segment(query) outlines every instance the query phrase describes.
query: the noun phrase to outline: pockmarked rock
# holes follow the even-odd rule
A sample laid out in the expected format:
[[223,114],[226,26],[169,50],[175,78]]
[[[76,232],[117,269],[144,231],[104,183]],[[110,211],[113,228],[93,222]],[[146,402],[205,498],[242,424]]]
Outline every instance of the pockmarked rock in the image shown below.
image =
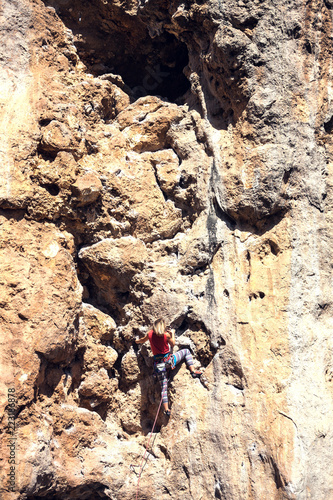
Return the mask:
[[64,124],[55,120],[53,120],[44,128],[41,143],[41,147],[44,151],[48,152],[53,153],[60,151],[70,151],[75,150],[76,145],[72,134],[69,128]]
[[[0,123],[0,374],[1,442],[0,497],[5,500],[72,499],[153,500],[160,499],[325,500],[333,498],[332,368],[332,190],[333,160],[331,0],[304,2],[258,0],[182,2],[152,1],[2,0],[0,22]],[[176,349],[189,348],[204,376],[194,380],[183,362],[174,369],[167,388],[171,418],[158,411],[162,390],[153,377],[153,354],[149,344],[139,345],[134,340],[145,335],[159,316],[175,329]],[[16,464],[9,463],[10,399],[15,391]],[[8,476],[15,464],[15,491],[9,491]],[[145,453],[145,461],[138,486],[138,472]]]
[[104,341],[104,342],[112,340],[114,334],[116,330],[116,323],[112,317],[104,313],[90,304],[84,303],[82,305],[82,335],[86,334],[93,337],[97,341]]
[[131,350],[124,355],[122,359],[121,365],[122,373],[126,382],[131,383],[136,382],[140,377],[140,368],[138,362],[137,356],[134,351]]
[[88,173],[78,177],[75,183],[71,185],[71,189],[75,198],[78,200],[78,206],[83,206],[88,205],[92,203],[97,200],[101,193],[103,187],[101,182],[99,178],[93,173]]
[[79,258],[83,261],[90,271],[94,273],[95,279],[104,284],[105,288],[114,286],[121,291],[125,291],[134,275],[141,271],[148,256],[145,245],[142,241],[130,236],[117,239],[106,239],[91,246],[80,250],[79,254]]
[[63,233],[51,224],[42,227],[39,223],[23,219],[19,221],[11,220],[1,216],[0,228],[1,234],[1,288],[3,328],[3,353],[5,363],[10,363],[12,348],[18,363],[4,376],[9,377],[8,382],[15,380],[17,397],[26,402],[32,400],[34,381],[41,376],[43,379],[43,372],[38,375],[44,360],[54,364],[67,364],[73,359],[78,349],[79,319],[82,297],[82,289],[75,272],[71,250],[72,243],[70,234]]

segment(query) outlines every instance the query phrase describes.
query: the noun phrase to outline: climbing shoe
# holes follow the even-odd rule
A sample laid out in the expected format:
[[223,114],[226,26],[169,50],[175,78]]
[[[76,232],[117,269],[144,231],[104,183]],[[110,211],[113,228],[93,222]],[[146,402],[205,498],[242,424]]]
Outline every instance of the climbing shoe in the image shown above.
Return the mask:
[[198,371],[193,371],[195,372],[191,372],[192,379],[193,378],[200,378],[202,374],[202,372]]
[[171,414],[171,410],[164,410],[164,415],[169,418]]

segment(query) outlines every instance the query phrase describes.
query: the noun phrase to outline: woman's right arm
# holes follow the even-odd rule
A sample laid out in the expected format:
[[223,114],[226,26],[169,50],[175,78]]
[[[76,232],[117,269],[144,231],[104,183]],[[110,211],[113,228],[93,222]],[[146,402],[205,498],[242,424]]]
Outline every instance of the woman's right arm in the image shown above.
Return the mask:
[[175,345],[175,331],[172,329],[168,329],[166,333],[168,342],[172,349]]
[[140,340],[140,338],[135,340],[136,343],[138,344],[142,344],[144,343],[149,339],[148,334],[146,335],[142,338]]

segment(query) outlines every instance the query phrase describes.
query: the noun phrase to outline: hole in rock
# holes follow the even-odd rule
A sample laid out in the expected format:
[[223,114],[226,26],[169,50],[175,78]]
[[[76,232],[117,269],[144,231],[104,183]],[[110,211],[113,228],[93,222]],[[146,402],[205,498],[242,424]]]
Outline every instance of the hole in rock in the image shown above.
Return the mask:
[[239,23],[239,29],[243,30],[247,29],[252,30],[256,27],[259,21],[259,18],[258,18],[251,16],[250,17],[244,20],[243,22]]
[[220,488],[217,486],[215,486],[215,493],[214,491],[215,495],[214,493],[215,498],[221,500],[223,498],[221,492]]
[[60,189],[56,184],[52,183],[48,184],[43,184],[40,186],[47,190],[49,194],[53,196],[57,196],[59,194],[60,190]]
[[286,30],[287,35],[289,38],[296,39],[300,38],[301,33],[302,29],[300,25],[297,25],[293,27]]
[[320,304],[320,303],[318,304],[319,310],[319,314],[321,314],[323,312],[328,311],[329,307],[329,304],[328,303],[324,303]]
[[225,498],[223,483],[220,479],[215,476],[214,477],[215,481],[214,490],[214,498],[221,500]]
[[39,121],[39,125],[42,127],[45,127],[53,120],[49,119],[42,119]]
[[287,184],[290,178],[291,174],[293,170],[291,169],[286,171],[285,171],[283,175],[283,178],[282,179],[284,184]]
[[311,43],[307,40],[304,45],[305,50],[309,53],[307,54],[312,54],[312,48]]
[[184,189],[188,188],[190,184],[194,182],[194,180],[192,176],[187,174],[185,171],[182,171],[180,178],[179,183],[180,188]]
[[271,253],[275,256],[277,256],[279,254],[280,250],[279,246],[274,241],[270,240],[269,239],[268,243],[270,247],[271,251]]
[[249,296],[249,300],[251,303],[252,299],[256,299],[255,300],[259,298],[263,299],[265,297],[265,293],[260,291],[256,293],[251,293]]
[[332,132],[333,128],[333,114],[332,116],[328,121],[324,123],[324,128],[326,133],[328,133],[328,134]]
[[292,35],[294,39],[296,39],[300,38],[301,33],[302,29],[300,25],[296,25],[298,26],[295,26],[292,32]]
[[190,85],[183,72],[184,67],[188,64],[188,53],[186,45],[170,33],[157,31],[150,36],[147,28],[139,16],[132,16],[126,13],[126,8],[117,6],[115,2],[102,2],[98,0],[85,1],[77,0],[66,2],[59,0],[44,0],[45,4],[54,7],[65,25],[73,32],[75,45],[80,58],[86,66],[89,73],[98,76],[109,74],[121,76],[125,85],[125,90],[132,94],[134,99],[147,95],[156,95],[173,102],[182,100],[182,96],[190,89]]
[[44,146],[40,143],[39,143],[37,147],[37,150],[40,158],[46,161],[53,162],[55,159],[58,153],[58,151],[54,151],[46,150]]

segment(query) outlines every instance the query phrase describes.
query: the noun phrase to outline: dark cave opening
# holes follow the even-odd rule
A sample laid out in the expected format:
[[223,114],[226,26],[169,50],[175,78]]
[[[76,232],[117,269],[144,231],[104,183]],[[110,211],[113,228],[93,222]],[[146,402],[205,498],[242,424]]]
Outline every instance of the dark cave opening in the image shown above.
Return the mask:
[[164,34],[161,41],[155,41],[156,45],[156,55],[151,60],[143,54],[131,55],[125,63],[115,67],[115,71],[121,75],[126,85],[130,87],[134,99],[147,95],[155,95],[166,99],[171,102],[181,102],[184,95],[190,89],[190,85],[183,72],[184,67],[188,64],[188,55],[186,45],[178,41],[172,35]]
[[124,83],[123,88],[134,100],[147,95],[154,95],[178,104],[183,104],[183,97],[190,88],[190,84],[183,72],[189,61],[187,48],[186,44],[178,40],[173,34],[163,31],[152,38],[149,34],[147,28],[138,16],[129,16],[126,11],[111,5],[95,0],[89,2],[80,0],[65,2],[61,0],[44,0],[45,4],[54,8],[62,21],[72,32],[79,57],[86,67],[88,72],[96,77],[111,74],[111,82],[113,75],[120,75]]

